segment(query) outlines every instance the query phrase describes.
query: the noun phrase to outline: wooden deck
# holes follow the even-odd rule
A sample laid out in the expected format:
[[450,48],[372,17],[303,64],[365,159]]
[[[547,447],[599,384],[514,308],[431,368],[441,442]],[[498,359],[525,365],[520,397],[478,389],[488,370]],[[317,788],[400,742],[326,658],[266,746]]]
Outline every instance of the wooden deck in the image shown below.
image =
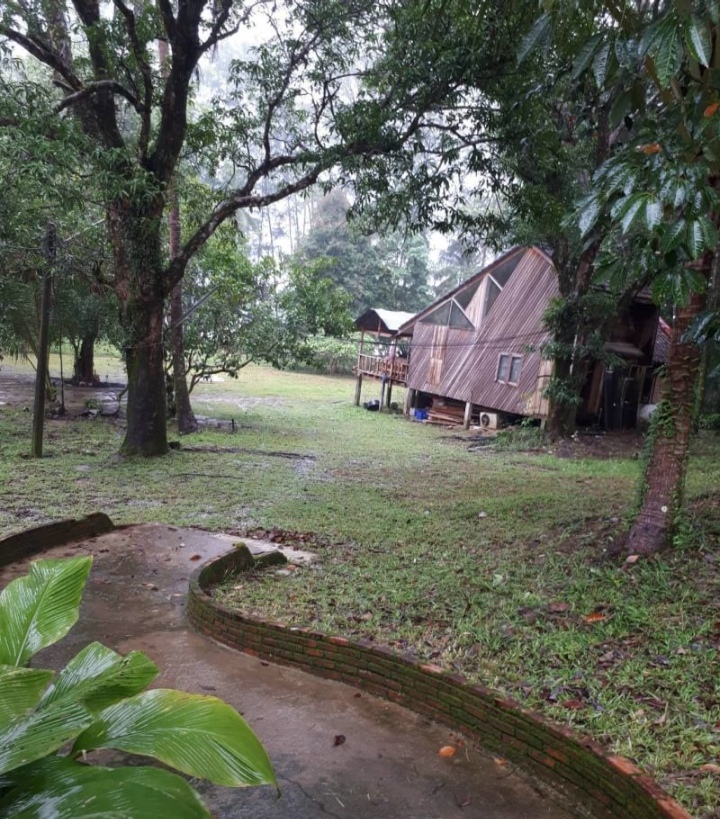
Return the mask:
[[408,359],[380,357],[359,353],[355,371],[359,375],[368,376],[380,379],[384,377],[397,384],[406,385],[407,381],[408,365]]

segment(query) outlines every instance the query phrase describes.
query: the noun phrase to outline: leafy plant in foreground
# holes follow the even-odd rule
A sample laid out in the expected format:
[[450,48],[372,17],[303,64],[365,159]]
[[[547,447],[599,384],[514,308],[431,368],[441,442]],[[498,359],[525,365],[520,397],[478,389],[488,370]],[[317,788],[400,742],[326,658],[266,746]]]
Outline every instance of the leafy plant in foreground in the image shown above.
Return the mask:
[[0,594],[0,819],[92,819],[155,819],[159,816],[192,819],[211,817],[197,792],[180,776],[159,767],[102,767],[87,764],[87,755],[101,747],[152,757],[182,773],[231,787],[277,783],[270,762],[260,742],[235,710],[217,698],[164,689],[145,690],[159,670],[143,652],[135,651],[123,656],[96,642],[85,647],[59,672],[26,667],[35,653],[61,639],[78,619],[79,605],[93,558],[85,557],[66,560],[43,560],[32,563],[29,574],[11,582]]

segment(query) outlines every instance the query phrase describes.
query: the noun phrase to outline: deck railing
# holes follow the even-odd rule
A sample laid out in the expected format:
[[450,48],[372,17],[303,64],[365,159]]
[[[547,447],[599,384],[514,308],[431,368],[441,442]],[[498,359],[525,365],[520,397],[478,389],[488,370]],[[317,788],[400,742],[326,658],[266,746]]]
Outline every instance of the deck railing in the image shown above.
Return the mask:
[[380,357],[360,353],[358,357],[356,368],[358,374],[368,375],[379,378],[384,376],[395,382],[403,384],[407,384],[408,364],[408,359]]

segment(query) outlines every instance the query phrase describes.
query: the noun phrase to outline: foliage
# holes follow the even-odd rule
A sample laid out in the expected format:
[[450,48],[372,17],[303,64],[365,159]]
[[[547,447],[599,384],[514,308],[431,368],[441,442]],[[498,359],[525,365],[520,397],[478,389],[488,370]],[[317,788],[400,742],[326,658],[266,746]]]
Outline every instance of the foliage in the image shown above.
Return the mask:
[[655,435],[642,489],[645,500],[627,542],[633,551],[654,551],[673,540],[674,529],[679,525],[695,388],[701,357],[688,330],[702,313],[718,245],[720,156],[716,147],[720,126],[717,115],[720,101],[712,55],[718,35],[718,8],[715,2],[626,3],[619,5],[600,1],[577,4],[549,4],[533,29],[537,42],[561,43],[557,31],[589,17],[599,23],[594,37],[587,38],[575,55],[574,76],[580,79],[590,76],[613,102],[608,123],[615,137],[615,149],[594,175],[593,188],[580,205],[576,221],[587,243],[598,241],[597,230],[602,230],[598,267],[612,287],[619,281],[650,285],[656,303],[665,301],[674,308],[676,333],[671,344],[663,419],[673,436]]
[[312,338],[319,333],[335,336],[344,334],[350,327],[347,298],[327,277],[322,263],[300,265],[297,261],[283,267],[268,257],[254,265],[247,257],[244,246],[236,231],[227,224],[204,247],[193,262],[192,274],[184,283],[184,296],[186,301],[185,334],[186,371],[189,375],[191,392],[199,381],[224,373],[236,378],[242,368],[253,362],[267,362],[278,368],[313,362],[315,354]]
[[720,413],[708,413],[700,416],[699,423],[700,429],[718,431],[720,431]]
[[[403,3],[389,3],[298,0],[279,13],[268,3],[201,0],[188,6],[130,6],[117,0],[111,20],[104,16],[105,7],[90,0],[67,0],[49,4],[4,3],[0,12],[0,47],[10,44],[45,72],[45,82],[34,86],[23,77],[13,84],[8,95],[10,114],[0,120],[3,129],[24,129],[28,119],[48,152],[53,139],[61,133],[74,148],[74,157],[99,187],[112,253],[111,282],[118,299],[129,382],[127,424],[122,450],[125,454],[160,455],[168,451],[164,404],[162,318],[166,299],[208,239],[239,211],[262,208],[310,188],[348,157],[359,163],[400,148],[418,131],[422,118],[431,114],[438,86],[423,91],[422,98],[404,88],[388,96],[387,87],[363,81],[383,53],[380,32],[391,19],[386,16]],[[172,260],[163,251],[163,216],[167,206],[167,192],[183,158],[205,179],[213,181],[213,195]],[[194,83],[200,61],[240,30],[252,44],[230,63],[226,81],[193,110]],[[169,57],[164,67],[158,64],[157,40],[168,42]],[[36,91],[38,105],[9,104]],[[364,85],[364,92],[354,95],[354,84]]]
[[355,339],[343,339],[320,335],[309,338],[308,343],[311,349],[312,360],[307,364],[308,368],[315,372],[333,375],[348,375],[352,374],[357,363],[357,357],[359,340]]
[[404,236],[399,233],[392,233],[381,236],[364,234],[362,220],[348,222],[347,217],[350,206],[347,196],[341,190],[334,190],[315,206],[312,225],[297,254],[300,259],[322,261],[326,264],[325,273],[339,287],[348,294],[352,316],[358,316],[373,306],[415,312],[426,306],[430,299],[428,283],[429,271],[427,242],[422,235]]
[[495,447],[507,451],[523,451],[541,449],[547,442],[543,431],[538,424],[529,419],[524,419],[521,423],[499,431],[495,438]]
[[85,647],[58,673],[26,666],[35,653],[61,639],[77,620],[81,596],[91,565],[91,558],[43,560],[32,563],[29,574],[11,582],[0,594],[0,816],[30,819],[50,814],[56,819],[107,816],[141,819],[170,814],[188,819],[210,816],[199,796],[185,780],[164,769],[153,767],[107,768],[85,764],[88,754],[106,747],[153,758],[178,771],[228,786],[275,784],[274,773],[262,746],[241,717],[229,706],[215,698],[161,689],[143,691],[159,671],[145,654],[136,650],[124,657],[96,642]]

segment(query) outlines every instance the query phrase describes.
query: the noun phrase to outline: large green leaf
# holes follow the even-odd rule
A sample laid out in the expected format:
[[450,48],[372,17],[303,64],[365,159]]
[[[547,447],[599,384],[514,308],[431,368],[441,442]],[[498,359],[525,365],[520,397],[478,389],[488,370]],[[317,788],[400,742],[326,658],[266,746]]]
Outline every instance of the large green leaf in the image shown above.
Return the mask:
[[644,220],[645,226],[648,230],[652,230],[658,226],[662,219],[663,213],[662,203],[657,198],[652,196],[648,196],[645,203]]
[[10,771],[53,753],[76,737],[92,723],[92,714],[79,703],[59,703],[17,719],[0,729],[0,774]]
[[712,35],[710,29],[705,20],[695,17],[689,18],[685,32],[686,43],[688,50],[694,59],[704,67],[709,67],[712,54]]
[[53,685],[49,687],[40,704],[42,708],[54,702],[70,700],[81,702],[92,711],[100,711],[126,697],[132,696],[145,689],[158,673],[157,667],[143,652],[135,651],[124,657],[112,650],[98,643],[91,643],[73,658],[59,674]]
[[0,671],[0,730],[37,705],[43,693],[53,676],[53,672],[39,669],[17,668],[13,666],[1,666]]
[[659,35],[653,45],[652,56],[658,81],[661,88],[666,88],[670,85],[670,81],[679,71],[682,61],[682,50],[680,46],[680,37],[677,29],[669,16],[664,23]]
[[596,34],[588,40],[583,46],[574,61],[572,75],[574,79],[578,79],[582,74],[592,63],[598,50],[603,42],[603,38],[601,34]]
[[580,204],[578,224],[582,235],[584,236],[594,227],[601,212],[601,204],[596,196],[591,195]]
[[66,758],[51,757],[14,772],[13,786],[0,801],[0,819],[210,819],[211,815],[193,788],[179,776],[158,768],[136,767],[112,769],[79,764]]
[[620,201],[613,207],[612,216],[620,221],[624,234],[628,232],[639,215],[642,211],[647,200],[647,195],[643,193],[636,193]]
[[39,650],[61,639],[78,619],[80,599],[93,560],[89,556],[71,559],[35,561],[31,565],[29,574],[13,581],[0,593],[0,664],[22,666]]
[[536,20],[531,29],[525,36],[522,41],[518,50],[517,58],[519,62],[523,62],[527,56],[541,44],[546,43],[551,30],[551,25],[552,19],[549,13],[544,13]]
[[592,68],[598,87],[603,88],[608,72],[609,65],[613,55],[612,43],[608,41],[603,46],[596,54],[592,64]]
[[682,242],[685,236],[686,224],[684,219],[678,219],[666,227],[662,234],[661,246],[662,252],[666,254],[678,247]]
[[250,728],[234,709],[219,699],[164,689],[156,689],[132,697],[101,712],[92,726],[79,736],[73,748],[73,753],[100,748],[111,748],[153,757],[189,775],[208,779],[214,783],[229,786],[240,786],[276,783],[271,764],[263,747]]

